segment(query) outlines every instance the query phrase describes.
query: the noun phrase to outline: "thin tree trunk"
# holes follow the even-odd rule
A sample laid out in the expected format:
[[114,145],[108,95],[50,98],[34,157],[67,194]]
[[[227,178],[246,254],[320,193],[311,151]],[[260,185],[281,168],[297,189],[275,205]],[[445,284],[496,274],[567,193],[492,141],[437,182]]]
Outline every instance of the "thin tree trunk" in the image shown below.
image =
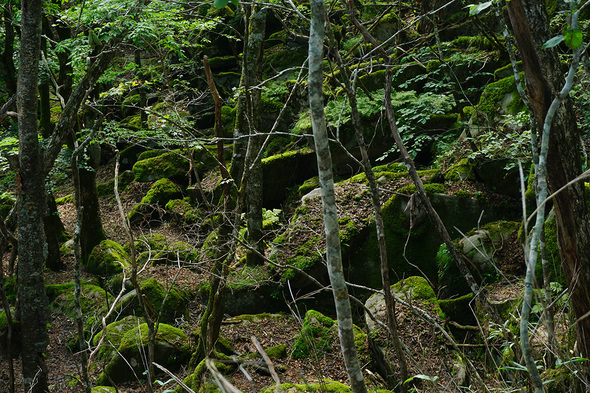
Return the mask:
[[353,323],[348,292],[342,268],[341,249],[337,211],[334,190],[334,183],[331,158],[327,134],[322,91],[323,81],[323,44],[325,33],[325,6],[323,0],[312,0],[310,4],[311,10],[311,24],[309,44],[309,68],[308,91],[315,148],[318,162],[319,181],[321,190],[325,232],[326,236],[326,255],[330,280],[336,308],[339,334],[342,352],[353,393],[363,393],[367,392],[354,341]]
[[49,339],[47,329],[48,317],[50,313],[48,300],[45,291],[43,272],[45,259],[44,255],[45,237],[42,222],[46,211],[45,192],[45,170],[39,144],[37,122],[38,98],[38,72],[40,52],[41,21],[43,4],[41,0],[21,0],[21,41],[17,93],[18,120],[19,126],[19,139],[18,208],[18,235],[19,249],[18,278],[18,318],[21,322],[22,342],[27,344],[22,349],[22,361],[24,388],[26,392],[39,393],[48,391],[47,368],[45,361]]
[[245,96],[249,102],[248,108],[249,116],[249,136],[246,160],[247,176],[243,176],[245,185],[247,212],[247,239],[253,250],[247,250],[247,263],[251,265],[262,264],[263,260],[259,255],[264,253],[264,248],[262,228],[263,174],[260,151],[263,143],[263,137],[261,133],[261,114],[260,109],[261,91],[258,86],[261,80],[267,8],[259,5],[252,6],[248,25],[247,40],[248,46],[243,64],[245,69],[246,85],[250,88],[255,87]]

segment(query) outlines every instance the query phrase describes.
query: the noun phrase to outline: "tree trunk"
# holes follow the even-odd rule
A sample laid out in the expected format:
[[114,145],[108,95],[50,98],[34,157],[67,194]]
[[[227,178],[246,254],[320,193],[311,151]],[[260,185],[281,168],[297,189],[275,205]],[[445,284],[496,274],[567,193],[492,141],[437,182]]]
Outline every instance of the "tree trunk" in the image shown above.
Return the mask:
[[[247,214],[247,240],[251,247],[247,252],[247,263],[251,265],[263,263],[264,248],[262,228],[263,174],[260,149],[262,148],[263,138],[261,134],[261,109],[260,105],[261,97],[261,89],[257,87],[249,91],[249,114],[250,123],[248,128],[250,134],[246,159],[247,173],[244,177],[246,194]],[[248,46],[243,66],[245,69],[246,85],[250,88],[259,84],[262,78],[262,65],[267,11],[266,7],[253,6],[248,25]]]
[[21,5],[22,16],[20,57],[17,90],[17,98],[19,133],[18,216],[19,261],[18,266],[18,300],[19,308],[18,315],[22,328],[22,342],[28,344],[23,346],[22,359],[24,386],[25,392],[48,392],[47,371],[45,360],[48,342],[47,322],[50,312],[45,290],[43,272],[45,259],[44,255],[45,237],[42,222],[46,211],[45,194],[45,170],[38,140],[37,115],[38,103],[38,72],[40,51],[41,20],[43,4],[41,0],[22,0]]
[[[590,358],[590,318],[584,317],[590,308],[590,219],[584,196],[584,186],[582,182],[578,182],[568,187],[554,198],[557,226],[559,249],[565,276],[568,283],[573,311],[577,319],[576,324],[577,346],[582,357]],[[542,44],[550,38],[549,22],[544,3],[531,0],[511,0],[507,5],[511,23],[521,55],[525,72],[527,92],[534,110],[538,128],[543,126],[550,104],[561,88],[565,80],[557,53],[554,49],[541,49]],[[577,127],[571,99],[566,99],[560,107],[550,129],[549,148],[547,158],[547,177],[550,191],[554,192],[582,173],[580,137]]]
[[308,91],[315,148],[318,162],[318,169],[321,192],[327,248],[326,255],[329,275],[336,308],[339,334],[342,352],[353,393],[363,393],[367,391],[358,358],[354,339],[353,324],[348,292],[343,272],[338,220],[335,197],[331,157],[328,140],[323,100],[323,50],[325,15],[325,6],[323,0],[312,0],[310,4],[311,8],[311,24],[309,44],[309,70]]
[[106,238],[103,228],[100,212],[100,208],[96,184],[96,173],[100,160],[100,146],[95,143],[89,145],[86,150],[86,154],[88,158],[83,168],[79,168],[79,181],[80,203],[83,208],[80,235],[81,258],[82,264],[86,263],[94,247]]

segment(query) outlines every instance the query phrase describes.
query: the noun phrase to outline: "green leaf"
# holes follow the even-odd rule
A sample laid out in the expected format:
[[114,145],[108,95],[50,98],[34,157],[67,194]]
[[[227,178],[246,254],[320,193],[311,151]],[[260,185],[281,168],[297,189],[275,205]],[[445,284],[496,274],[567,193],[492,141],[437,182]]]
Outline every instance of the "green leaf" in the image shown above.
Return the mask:
[[478,4],[473,4],[466,6],[469,7],[469,12],[470,16],[474,16],[479,14],[487,9],[492,5],[492,0]]
[[564,36],[563,35],[559,35],[552,38],[547,41],[542,45],[542,49],[548,49],[554,47],[558,45],[564,40]]
[[[219,9],[223,8],[228,4],[229,0],[214,0],[214,4],[217,9]],[[233,3],[234,0],[232,0]]]
[[582,43],[583,39],[583,35],[580,29],[576,28],[572,29],[568,29],[565,33],[564,40],[565,40],[565,44],[570,48],[574,49],[579,47]]

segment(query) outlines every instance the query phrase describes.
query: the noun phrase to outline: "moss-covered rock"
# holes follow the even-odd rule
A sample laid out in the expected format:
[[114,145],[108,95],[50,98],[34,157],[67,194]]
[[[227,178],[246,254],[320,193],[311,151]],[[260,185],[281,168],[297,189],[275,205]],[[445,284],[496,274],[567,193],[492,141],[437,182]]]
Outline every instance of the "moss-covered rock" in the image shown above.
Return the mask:
[[[133,315],[129,315],[120,320],[108,324],[106,328],[106,335],[98,352],[96,359],[101,362],[108,360],[114,357],[121,342],[126,333],[144,323],[143,318],[139,318]],[[92,345],[97,346],[102,338],[103,334],[103,330],[100,330],[92,339]]]
[[445,181],[455,181],[472,180],[476,180],[475,169],[475,163],[469,159],[465,158],[450,167],[445,171],[444,176]]
[[152,262],[154,264],[158,264],[160,263],[177,265],[179,263],[197,264],[200,259],[199,250],[195,249],[195,245],[185,242],[180,241],[172,243],[162,250],[151,254]]
[[121,272],[131,266],[129,255],[125,251],[122,246],[115,242],[107,239],[103,241],[94,248],[89,257],[86,266],[86,271],[97,275],[101,277],[108,277]]
[[473,292],[459,297],[450,299],[442,299],[438,301],[439,306],[442,312],[451,320],[463,325],[472,325],[475,321],[475,316],[470,305],[473,298]]
[[142,182],[152,182],[164,178],[186,178],[186,175],[189,169],[189,162],[187,158],[182,156],[180,152],[166,152],[153,157],[147,158],[136,162],[133,167],[133,172],[135,175],[135,181]]
[[[177,319],[183,318],[188,319],[187,310],[187,303],[194,294],[192,293],[185,293],[173,286],[168,289],[154,279],[154,278],[150,278],[140,283],[141,290],[146,299],[149,304],[148,309],[151,308],[155,313],[154,317],[161,314],[161,321],[165,323],[175,323]],[[122,315],[141,315],[142,311],[139,305],[136,291],[132,290],[123,296],[120,301],[119,310]]]
[[[314,310],[308,310],[305,316],[301,331],[291,351],[291,355],[294,359],[315,358],[322,358],[326,353],[339,348],[337,343],[338,335],[338,327],[336,321]],[[370,359],[368,344],[366,334],[354,324],[353,328],[358,355],[361,363],[367,363]]]
[[[308,383],[304,384],[284,383],[280,385],[283,391],[296,393],[297,392],[309,392],[342,393],[353,393],[350,387],[339,382],[326,379],[319,383]],[[261,393],[274,393],[276,390],[276,385],[263,389]]]
[[[99,312],[105,309],[108,303],[112,303],[113,298],[110,294],[100,287],[92,284],[81,284],[81,294],[80,298],[81,304],[81,309],[83,314],[91,314]],[[61,284],[60,292],[51,303],[51,307],[53,311],[62,313],[71,318],[75,317],[76,308],[74,292],[74,283]]]
[[91,393],[117,393],[117,391],[114,387],[106,386],[96,386],[91,389]]
[[193,205],[190,197],[186,197],[182,199],[174,199],[169,201],[165,206],[165,210],[170,216],[172,222],[176,224],[181,226],[194,224],[201,221],[202,215],[200,209]]
[[154,183],[150,189],[138,205],[134,206],[129,215],[130,222],[136,224],[161,219],[162,215],[159,208],[163,208],[170,200],[179,198],[182,194],[180,187],[167,178],[162,178]]
[[[526,108],[516,88],[515,77],[510,76],[486,85],[478,103],[477,108],[478,112],[485,115],[487,121],[493,121],[497,115],[514,114]],[[524,82],[524,74],[521,72],[520,80]]]
[[262,160],[263,172],[263,200],[264,206],[279,206],[285,199],[291,187],[302,184],[306,180],[318,174],[315,154],[312,150],[307,150],[293,151],[269,157]]
[[[97,383],[106,386],[110,385],[109,380],[105,374],[108,374],[112,381],[116,383],[133,380],[137,378],[143,378],[144,372],[147,368],[143,361],[145,352],[147,354],[148,334],[148,329],[147,324],[143,324],[125,333],[117,350],[117,354],[113,357],[99,377]],[[176,370],[190,359],[190,347],[188,338],[183,331],[172,326],[164,324],[159,324],[159,328],[155,337],[154,348],[154,360],[170,370]]]

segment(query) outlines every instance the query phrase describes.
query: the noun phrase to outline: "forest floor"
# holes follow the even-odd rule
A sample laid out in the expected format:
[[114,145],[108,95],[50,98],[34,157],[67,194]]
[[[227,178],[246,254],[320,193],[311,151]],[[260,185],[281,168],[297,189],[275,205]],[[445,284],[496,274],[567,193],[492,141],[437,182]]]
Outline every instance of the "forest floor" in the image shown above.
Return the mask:
[[[415,309],[398,304],[396,309],[401,340],[405,345],[410,376],[420,375],[412,381],[416,392],[437,391],[446,392],[463,391],[457,383],[470,384],[466,381],[459,381],[457,375],[461,368],[450,354],[451,345],[437,329],[436,325],[417,316]],[[239,322],[231,318],[225,319],[221,335],[233,343],[237,355],[254,354],[256,350],[251,338],[256,337],[264,348],[286,343],[288,355],[300,331],[304,312],[299,313],[296,308],[292,314],[279,318],[268,318],[255,323]],[[55,312],[51,314],[50,341],[47,362],[52,392],[82,392],[79,355],[69,351],[66,345],[76,331],[75,321]],[[347,376],[336,338],[331,351],[313,353],[309,358],[298,360],[288,357],[272,360],[281,382],[304,383],[315,383],[325,378],[347,383]],[[275,382],[260,358],[240,362],[233,373],[226,377],[242,392],[258,392],[264,387],[272,386]],[[122,244],[128,243],[128,236],[124,231],[117,205],[113,196],[101,199],[101,214],[107,237]],[[486,375],[482,344],[474,338],[478,335],[467,330],[460,334],[462,341],[458,344],[469,358],[483,360],[475,363],[475,367],[482,376]],[[197,271],[184,268],[175,279],[177,285],[195,290],[203,280],[208,279],[208,266]],[[46,272],[45,278],[47,284],[73,281],[73,257],[67,254],[63,258],[66,268],[60,272]],[[143,196],[150,186],[134,184],[120,195],[123,207],[128,212]],[[198,319],[203,306],[202,300],[197,296],[189,306],[191,320],[179,322],[179,326],[189,335],[198,327]],[[144,270],[142,276],[152,276],[163,282],[171,282],[177,272],[174,267],[158,265]],[[76,217],[75,209],[71,203],[58,206],[61,218],[69,234],[73,233]],[[149,230],[164,234],[170,242],[180,240],[187,241],[184,233],[175,226],[163,225]],[[518,279],[510,279],[502,285],[495,285],[491,295],[500,298],[514,295],[520,290],[514,286]],[[0,392],[8,392],[9,371],[6,356],[0,356]],[[369,387],[384,389],[386,384],[374,369],[365,373]],[[507,247],[505,261],[521,258],[522,252],[515,238]],[[143,392],[147,389],[141,382],[118,385],[119,392]],[[17,392],[21,392],[20,360],[16,359],[14,365],[17,378]],[[445,325],[436,311],[426,309],[438,326]],[[105,181],[112,177],[112,170],[101,170],[98,182]],[[158,393],[172,388],[175,383],[169,382],[162,386],[156,383],[154,387]],[[182,379],[193,370],[181,369],[176,374]],[[93,367],[91,373],[93,378],[98,376],[101,367]],[[498,385],[499,381],[490,378],[485,382],[489,386]],[[57,197],[71,192],[71,188],[65,187]],[[137,228],[134,236],[146,234]],[[168,381],[168,377],[160,376],[160,381]],[[393,350],[389,349],[387,353],[394,358]],[[428,381],[432,377],[436,382]]]

